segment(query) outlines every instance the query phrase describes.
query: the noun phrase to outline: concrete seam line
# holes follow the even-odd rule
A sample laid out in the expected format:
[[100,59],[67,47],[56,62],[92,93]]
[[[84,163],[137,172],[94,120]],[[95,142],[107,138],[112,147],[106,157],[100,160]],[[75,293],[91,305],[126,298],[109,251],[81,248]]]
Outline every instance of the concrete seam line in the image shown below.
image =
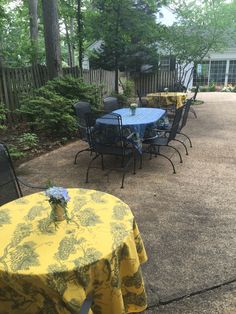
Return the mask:
[[236,282],[236,278],[233,279],[229,281],[224,282],[220,284],[212,286],[211,287],[196,291],[182,296],[178,297],[165,301],[161,301],[161,300],[156,304],[155,304],[148,306],[146,310],[156,307],[160,306],[161,305],[165,305],[182,300],[186,298],[189,298],[193,296],[202,294],[209,291],[214,290],[221,287],[226,286],[232,283]]

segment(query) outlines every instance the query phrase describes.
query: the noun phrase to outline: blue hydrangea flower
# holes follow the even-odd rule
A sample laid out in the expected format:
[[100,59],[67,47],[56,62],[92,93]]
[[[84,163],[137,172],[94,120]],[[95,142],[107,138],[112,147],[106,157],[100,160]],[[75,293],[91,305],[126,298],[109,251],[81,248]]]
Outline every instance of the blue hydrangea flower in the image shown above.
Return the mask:
[[65,188],[61,187],[52,187],[48,189],[47,189],[45,193],[49,198],[50,201],[52,202],[56,202],[67,203],[70,199],[70,195],[69,197],[68,192]]

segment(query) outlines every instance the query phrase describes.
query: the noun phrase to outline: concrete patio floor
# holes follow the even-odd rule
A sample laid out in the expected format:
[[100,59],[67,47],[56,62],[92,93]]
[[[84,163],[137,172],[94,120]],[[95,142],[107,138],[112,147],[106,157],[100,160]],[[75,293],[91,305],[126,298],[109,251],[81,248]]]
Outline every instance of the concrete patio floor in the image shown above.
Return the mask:
[[[206,313],[210,314],[223,313],[231,314],[236,313],[236,93],[200,93],[197,98],[204,101],[204,105],[194,106],[199,118],[195,119],[191,113],[184,132],[192,138],[193,148],[189,150],[189,156],[185,155],[182,147],[178,144],[183,156],[183,165],[178,162],[177,156],[172,157],[176,166],[177,174],[173,175],[170,164],[165,159],[158,157],[151,160],[145,158],[142,170],[138,170],[136,175],[128,173],[125,182],[125,188],[120,190],[121,174],[113,171],[108,178],[101,169],[92,170],[89,183],[85,185],[85,173],[90,156],[84,152],[78,159],[77,165],[73,165],[73,159],[76,152],[86,145],[79,141],[68,145],[30,161],[20,166],[18,173],[27,180],[35,184],[45,183],[47,179],[52,180],[54,184],[66,187],[82,187],[96,189],[110,193],[120,198],[130,206],[135,216],[150,260],[143,266],[143,270],[148,298],[149,309],[144,313],[185,313]],[[196,293],[195,296],[180,298]],[[25,193],[33,193],[28,189]],[[178,302],[172,300],[181,298]]]

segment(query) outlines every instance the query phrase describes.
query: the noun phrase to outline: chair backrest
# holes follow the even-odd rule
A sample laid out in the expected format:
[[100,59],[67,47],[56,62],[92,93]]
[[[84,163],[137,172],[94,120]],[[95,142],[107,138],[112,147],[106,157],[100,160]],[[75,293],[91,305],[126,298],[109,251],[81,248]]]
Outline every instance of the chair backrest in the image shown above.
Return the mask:
[[78,124],[84,126],[86,125],[85,120],[85,115],[89,112],[91,112],[91,106],[89,102],[81,101],[75,104],[74,103],[74,107],[75,113],[77,117]]
[[81,101],[73,105],[74,106],[74,110],[77,118],[77,122],[81,139],[87,141],[86,122],[86,114],[91,112],[91,106],[89,102]]
[[179,128],[180,121],[182,116],[183,110],[184,107],[182,105],[180,108],[176,109],[176,110],[174,118],[171,129],[169,133],[168,142],[174,139],[175,139],[176,134]]
[[105,98],[104,98],[103,102],[104,108],[104,112],[109,113],[120,108],[120,106],[117,98],[116,97],[112,97],[110,96]]
[[[94,114],[87,114],[87,124],[88,132],[90,139],[90,145],[97,151],[101,153],[104,149],[110,147],[112,153],[112,148],[119,146],[119,147],[123,149],[124,154],[124,141],[122,123],[122,119],[120,115],[115,113],[107,113],[99,117],[94,116]],[[94,120],[96,120],[96,124],[94,126]]]
[[22,196],[22,192],[15,172],[9,152],[6,146],[2,143],[0,143],[0,206],[6,203],[16,199]]
[[185,104],[184,107],[184,111],[182,119],[180,126],[180,128],[178,129],[182,130],[186,124],[187,122],[189,112],[191,104],[192,104],[192,99],[188,99]]

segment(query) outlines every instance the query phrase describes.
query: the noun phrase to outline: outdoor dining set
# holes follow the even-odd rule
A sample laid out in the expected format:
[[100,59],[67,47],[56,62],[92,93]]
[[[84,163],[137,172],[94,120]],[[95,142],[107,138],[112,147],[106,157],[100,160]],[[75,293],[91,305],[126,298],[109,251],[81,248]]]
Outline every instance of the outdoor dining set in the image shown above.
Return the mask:
[[192,147],[191,139],[181,131],[186,124],[188,116],[193,99],[187,99],[187,93],[175,92],[150,93],[144,98],[139,97],[136,104],[131,104],[129,107],[121,108],[118,99],[114,97],[108,97],[104,99],[104,106],[102,111],[93,111],[88,102],[79,102],[74,105],[76,116],[77,114],[79,131],[82,139],[87,142],[88,146],[76,154],[74,163],[78,163],[78,156],[85,151],[89,151],[91,155],[86,174],[86,182],[88,182],[90,169],[92,168],[96,159],[100,157],[102,171],[105,167],[104,157],[109,154],[120,158],[120,163],[116,162],[117,166],[109,170],[120,169],[123,173],[121,187],[122,189],[124,186],[125,175],[130,164],[133,163],[133,173],[136,174],[136,164],[139,159],[139,168],[142,168],[143,155],[148,153],[150,157],[159,155],[168,160],[171,164],[174,173],[176,173],[176,169],[174,164],[170,157],[162,153],[161,147],[167,146],[178,154],[180,162],[183,162],[182,156],[180,150],[173,146],[171,142],[175,141],[181,143],[187,156],[188,150],[185,140],[189,142],[190,147]]
[[[118,198],[104,192],[89,189],[52,187],[46,191],[34,193],[23,197],[21,183],[16,175],[7,146],[0,143],[0,292],[0,312],[8,314],[30,313],[42,313],[67,314],[72,313],[89,314],[93,313],[112,314],[143,312],[147,307],[147,299],[140,265],[147,261],[146,251],[133,214],[128,205]],[[180,143],[188,155],[188,149],[183,139],[176,138],[179,134],[186,139],[191,147],[191,139],[181,131],[186,124],[192,100],[187,98],[187,94],[172,94],[164,93],[163,98],[170,102],[167,107],[163,99],[161,107],[157,102],[162,98],[161,93],[147,95],[146,99],[138,99],[137,104],[121,109],[118,100],[114,97],[104,98],[104,111],[94,111],[88,102],[80,102],[74,105],[81,137],[87,143],[87,147],[76,154],[74,163],[79,163],[79,155],[83,152],[89,152],[88,167],[86,173],[86,181],[88,182],[90,169],[97,158],[101,157],[101,168],[105,169],[105,155],[115,156],[115,159],[123,173],[121,187],[124,187],[124,179],[129,166],[132,162],[134,174],[136,170],[136,162],[139,161],[139,168],[142,168],[143,155],[147,153],[149,157],[162,156],[170,162],[174,173],[176,172],[173,161],[160,150],[166,145],[177,154],[180,162],[182,162],[182,156],[179,150],[169,142],[176,141]],[[47,187],[35,187],[43,191]],[[58,210],[65,214],[59,217]]]

